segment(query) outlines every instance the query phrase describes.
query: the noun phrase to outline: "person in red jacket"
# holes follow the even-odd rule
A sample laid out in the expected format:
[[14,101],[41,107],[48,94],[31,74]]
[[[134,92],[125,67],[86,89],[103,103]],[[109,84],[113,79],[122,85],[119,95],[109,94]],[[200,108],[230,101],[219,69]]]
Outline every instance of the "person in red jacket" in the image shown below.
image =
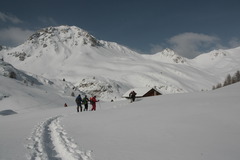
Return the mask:
[[100,101],[98,100],[96,100],[96,96],[90,98],[90,103],[92,104],[92,108],[91,111],[96,111],[96,102]]

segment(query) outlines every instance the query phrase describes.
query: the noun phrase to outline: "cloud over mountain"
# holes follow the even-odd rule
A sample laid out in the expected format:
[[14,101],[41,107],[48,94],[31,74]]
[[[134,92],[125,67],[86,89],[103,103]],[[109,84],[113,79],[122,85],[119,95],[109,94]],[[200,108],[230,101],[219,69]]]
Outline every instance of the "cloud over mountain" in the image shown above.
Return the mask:
[[5,28],[0,30],[0,44],[3,43],[8,43],[10,47],[11,46],[16,46],[24,42],[30,35],[34,33],[34,31],[26,29],[24,29],[17,27],[8,27],[10,28]]

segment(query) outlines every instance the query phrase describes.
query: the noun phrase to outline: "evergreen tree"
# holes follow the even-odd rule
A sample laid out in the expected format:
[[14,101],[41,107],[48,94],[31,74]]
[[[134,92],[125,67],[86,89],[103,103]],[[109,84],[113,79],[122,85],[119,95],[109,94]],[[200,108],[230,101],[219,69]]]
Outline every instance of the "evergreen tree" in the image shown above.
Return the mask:
[[226,86],[232,84],[232,78],[230,74],[229,73],[225,80],[223,86]]
[[237,71],[235,74],[233,80],[234,78],[235,83],[240,81],[240,71]]
[[232,78],[230,74],[228,74],[223,84],[220,83],[215,86],[212,87],[212,90],[214,90],[222,87],[225,86],[238,82],[240,82],[240,71],[237,71]]
[[217,83],[216,89],[223,87],[222,86],[222,84],[220,82],[218,85]]

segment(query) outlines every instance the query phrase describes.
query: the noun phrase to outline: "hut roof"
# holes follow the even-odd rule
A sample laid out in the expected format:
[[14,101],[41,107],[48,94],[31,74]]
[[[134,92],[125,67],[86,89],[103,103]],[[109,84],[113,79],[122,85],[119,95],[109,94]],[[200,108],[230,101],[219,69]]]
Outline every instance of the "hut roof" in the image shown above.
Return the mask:
[[127,91],[123,96],[124,97],[129,97],[129,95],[131,91],[135,91],[137,93],[136,97],[142,97],[143,96],[152,89],[153,89],[160,93],[159,91],[151,87],[144,87],[140,88],[134,88]]

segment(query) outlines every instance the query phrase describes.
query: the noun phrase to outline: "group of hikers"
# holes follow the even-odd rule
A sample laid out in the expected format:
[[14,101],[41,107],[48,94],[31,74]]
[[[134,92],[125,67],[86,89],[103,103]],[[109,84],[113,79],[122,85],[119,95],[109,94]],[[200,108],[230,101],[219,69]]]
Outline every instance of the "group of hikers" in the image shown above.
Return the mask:
[[[80,94],[79,94],[76,99],[75,102],[76,100],[77,108],[77,112],[88,111],[88,102],[91,102],[89,103],[93,106],[92,107],[91,111],[96,111],[96,102],[100,101],[96,99],[96,96],[94,96],[89,99],[88,98],[86,94],[84,98],[82,98]],[[83,109],[82,105],[84,105],[84,111]]]
[[[93,106],[92,107],[91,111],[96,111],[96,102],[98,102],[100,101],[96,99],[96,96],[94,96],[89,99],[88,98],[86,94],[83,99],[80,94],[75,98],[77,99],[75,99],[77,106],[77,112],[88,111],[88,102],[91,102],[89,103]],[[129,98],[132,100],[129,102],[134,102],[136,97],[136,93],[137,94],[135,91],[131,91],[129,95]],[[82,106],[82,105],[84,105],[84,110]]]

